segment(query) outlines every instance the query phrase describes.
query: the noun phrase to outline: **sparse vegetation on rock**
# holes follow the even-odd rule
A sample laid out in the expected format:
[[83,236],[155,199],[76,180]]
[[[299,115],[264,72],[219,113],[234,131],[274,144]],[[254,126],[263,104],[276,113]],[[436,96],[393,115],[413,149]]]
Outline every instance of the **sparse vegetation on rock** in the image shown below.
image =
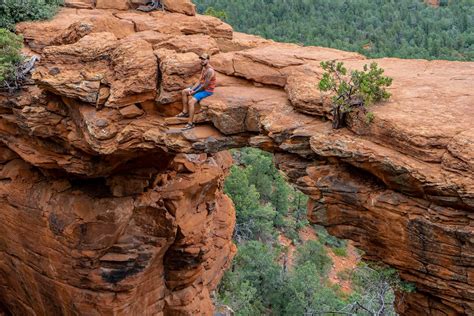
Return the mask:
[[0,28],[0,90],[5,90],[11,93],[20,88],[28,78],[31,71],[34,67],[38,57],[34,55],[30,57],[24,56],[21,52],[23,45],[23,40],[21,36],[16,35],[8,30]]
[[333,93],[332,102],[333,127],[336,128],[344,127],[346,114],[357,108],[363,108],[367,116],[367,121],[371,122],[374,118],[373,113],[367,111],[367,107],[376,102],[390,99],[391,94],[385,89],[392,84],[392,78],[383,76],[384,70],[378,67],[378,64],[374,62],[369,65],[364,65],[363,71],[354,70],[349,73],[342,62],[332,61],[320,62],[324,72],[321,80],[318,85],[321,91]]
[[24,58],[21,53],[22,43],[22,38],[9,31],[6,29],[0,28],[0,88],[9,86],[16,78],[16,73],[19,66],[22,62]]

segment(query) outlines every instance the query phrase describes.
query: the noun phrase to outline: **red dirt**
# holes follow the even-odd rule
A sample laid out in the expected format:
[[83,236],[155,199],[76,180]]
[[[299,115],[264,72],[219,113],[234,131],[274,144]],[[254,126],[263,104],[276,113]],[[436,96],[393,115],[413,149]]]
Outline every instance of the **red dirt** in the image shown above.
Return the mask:
[[331,283],[339,285],[343,293],[350,294],[352,291],[351,284],[350,280],[344,280],[338,277],[338,273],[347,270],[351,270],[355,268],[360,260],[360,256],[358,255],[355,247],[354,247],[350,241],[347,246],[347,256],[344,257],[335,255],[331,248],[327,247],[328,253],[331,258],[333,262],[332,267],[328,275],[328,277]]
[[[325,247],[329,256],[333,262],[331,269],[328,274],[328,278],[331,283],[340,286],[342,292],[348,294],[352,292],[351,284],[349,280],[343,280],[337,276],[339,273],[346,270],[351,270],[355,268],[360,260],[360,257],[352,243],[349,240],[347,247],[347,256],[344,257],[335,255],[333,251],[330,247]],[[280,263],[291,269],[294,263],[296,247],[290,239],[283,235],[279,235],[278,238],[280,245],[287,247],[287,252],[280,259]],[[317,240],[318,238],[315,230],[311,226],[307,226],[299,232],[300,239],[304,242],[311,240]]]

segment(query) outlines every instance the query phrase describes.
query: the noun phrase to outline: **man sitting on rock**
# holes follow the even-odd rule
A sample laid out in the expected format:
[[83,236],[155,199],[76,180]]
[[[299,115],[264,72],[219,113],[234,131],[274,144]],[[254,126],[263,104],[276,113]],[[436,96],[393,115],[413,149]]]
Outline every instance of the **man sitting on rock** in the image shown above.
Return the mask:
[[213,95],[216,84],[216,73],[214,69],[210,66],[210,56],[205,53],[200,56],[200,62],[202,67],[201,74],[199,81],[191,87],[186,89],[182,90],[182,101],[183,107],[182,112],[177,115],[177,117],[188,117],[189,119],[184,129],[190,129],[194,127],[193,121],[195,109],[195,104],[199,102],[203,99]]

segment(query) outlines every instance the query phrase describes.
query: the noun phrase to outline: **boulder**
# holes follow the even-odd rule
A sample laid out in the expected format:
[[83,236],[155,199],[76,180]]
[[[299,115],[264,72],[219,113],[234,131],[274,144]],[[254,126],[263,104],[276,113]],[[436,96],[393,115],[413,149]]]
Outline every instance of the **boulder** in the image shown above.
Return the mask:
[[175,38],[171,35],[149,30],[146,31],[141,31],[127,36],[126,41],[131,41],[141,39],[146,41],[153,45],[159,44],[173,38]]
[[120,109],[119,111],[122,116],[122,117],[130,119],[137,117],[138,117],[144,114],[143,110],[142,110],[135,105],[131,104],[133,105],[130,105]]
[[225,53],[226,52],[239,51],[257,47],[267,45],[274,43],[273,41],[265,39],[259,36],[242,33],[238,32],[234,32],[231,39],[227,38],[217,38],[217,41],[220,51]]
[[208,31],[208,34],[212,36],[212,37],[226,39],[232,39],[233,37],[233,31],[232,27],[228,24],[215,17],[206,15],[198,15],[197,18],[200,21],[204,24]]
[[93,9],[94,7],[94,1],[92,0],[65,0],[64,2],[64,6],[69,8],[86,9]]
[[130,8],[130,4],[128,0],[96,0],[96,8],[99,9],[112,9],[123,10],[127,10]]
[[111,57],[113,69],[113,81],[110,91],[110,96],[105,105],[111,107],[120,107],[155,99],[156,94],[158,67],[157,60],[153,52],[152,45],[144,40],[135,40],[137,41],[126,42],[118,46],[114,51]]
[[159,93],[157,97],[157,101],[162,104],[169,104],[177,101],[181,101],[181,90],[193,85],[198,79],[201,68],[198,56],[194,53],[176,53],[173,51],[160,49],[155,51],[155,53],[160,61],[161,83]]
[[191,0],[162,0],[162,4],[165,6],[166,10],[173,12],[194,16],[196,13],[195,6],[192,2]]
[[320,77],[316,76],[313,77],[300,75],[293,76],[289,76],[285,88],[288,94],[288,97],[296,110],[303,113],[324,117],[331,117],[331,100],[328,94],[325,94],[320,91],[319,86]]
[[192,52],[198,55],[205,53],[212,55],[220,51],[219,50],[216,40],[212,37],[207,35],[190,35],[186,36],[179,36],[173,37],[165,41],[159,42],[152,47],[155,49],[166,49],[173,50],[179,53],[183,53]]

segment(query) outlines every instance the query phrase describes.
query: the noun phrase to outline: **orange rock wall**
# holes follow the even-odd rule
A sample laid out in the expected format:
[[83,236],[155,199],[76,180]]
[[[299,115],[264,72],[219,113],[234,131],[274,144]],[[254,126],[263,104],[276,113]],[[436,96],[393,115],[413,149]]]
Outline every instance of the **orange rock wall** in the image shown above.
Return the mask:
[[11,315],[198,315],[211,315],[213,310],[209,292],[214,289],[236,251],[231,239],[235,218],[232,202],[221,192],[223,177],[231,162],[230,154],[168,156],[162,153],[152,159],[165,159],[170,163],[162,170],[153,167],[126,169],[112,177],[89,179],[59,176],[49,177],[17,156],[5,147],[1,147],[0,172],[0,282],[0,303]]
[[378,179],[362,169],[345,163],[323,162],[316,163],[286,154],[276,155],[276,163],[310,199],[308,205],[308,216],[311,222],[326,226],[329,233],[340,238],[354,240],[357,247],[364,250],[364,259],[385,263],[397,269],[403,279],[415,283],[417,293],[410,295],[400,292],[396,306],[402,315],[464,315],[472,309],[472,293],[469,288],[473,279],[472,271],[469,267],[472,263],[472,244],[470,240],[472,231],[469,225],[470,212],[464,210],[434,205],[418,197],[403,195],[389,188]]

